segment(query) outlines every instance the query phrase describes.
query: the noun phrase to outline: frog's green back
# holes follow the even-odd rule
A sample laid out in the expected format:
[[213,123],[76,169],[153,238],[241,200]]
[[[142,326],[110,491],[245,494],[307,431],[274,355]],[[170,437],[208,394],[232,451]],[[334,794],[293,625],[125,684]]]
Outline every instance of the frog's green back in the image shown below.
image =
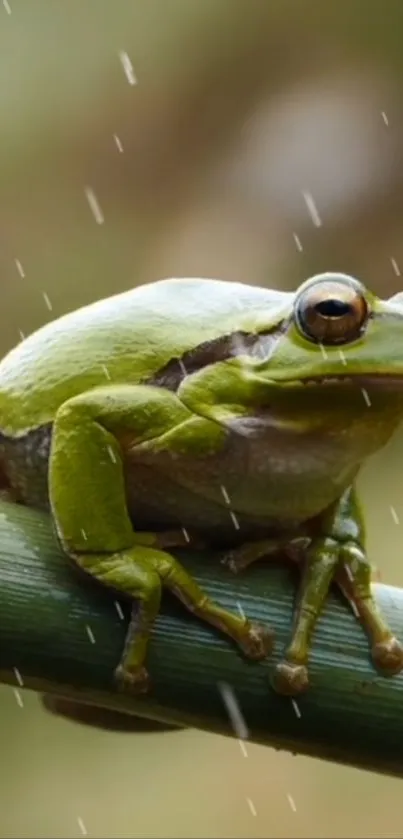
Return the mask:
[[278,312],[292,300],[293,295],[241,284],[209,279],[195,279],[165,280],[142,286],[95,303],[64,316],[40,329],[12,350],[0,363],[0,430],[7,435],[23,434],[30,429],[52,421],[59,406],[69,398],[92,387],[114,383],[134,384],[147,379],[173,358],[178,358],[200,344],[241,329],[255,331],[257,322],[267,315],[267,327],[276,322]]

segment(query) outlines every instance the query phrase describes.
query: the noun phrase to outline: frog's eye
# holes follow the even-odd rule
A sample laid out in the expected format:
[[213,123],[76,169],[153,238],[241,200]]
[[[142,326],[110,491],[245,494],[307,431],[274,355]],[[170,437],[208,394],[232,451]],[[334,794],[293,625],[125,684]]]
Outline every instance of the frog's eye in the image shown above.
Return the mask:
[[297,296],[294,309],[294,314],[297,327],[304,336],[310,340],[327,345],[331,345],[347,343],[358,338],[362,332],[368,317],[368,307],[362,287],[357,281],[346,277],[342,279],[320,279],[305,286]]

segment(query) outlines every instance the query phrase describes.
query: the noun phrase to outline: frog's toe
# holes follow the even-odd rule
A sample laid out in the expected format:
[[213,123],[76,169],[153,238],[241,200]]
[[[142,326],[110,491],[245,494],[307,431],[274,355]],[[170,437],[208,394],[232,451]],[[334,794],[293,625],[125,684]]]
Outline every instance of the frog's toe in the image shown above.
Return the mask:
[[308,670],[306,665],[293,663],[289,661],[285,660],[277,664],[271,679],[272,686],[277,693],[287,696],[292,696],[301,694],[308,688],[309,684]]
[[145,667],[142,666],[137,669],[131,670],[120,664],[115,671],[115,681],[120,691],[129,692],[135,694],[144,694],[148,692],[150,687],[150,681],[148,673]]
[[403,646],[399,640],[393,636],[386,640],[374,644],[372,651],[372,656],[374,663],[377,668],[386,672],[392,675],[399,673],[403,668]]
[[234,574],[238,574],[242,570],[242,566],[240,564],[238,552],[236,550],[226,552],[222,557],[221,564],[230,570]]
[[245,632],[239,640],[240,647],[248,658],[255,660],[261,660],[267,657],[272,653],[274,645],[274,632],[271,628],[259,623],[248,623]]

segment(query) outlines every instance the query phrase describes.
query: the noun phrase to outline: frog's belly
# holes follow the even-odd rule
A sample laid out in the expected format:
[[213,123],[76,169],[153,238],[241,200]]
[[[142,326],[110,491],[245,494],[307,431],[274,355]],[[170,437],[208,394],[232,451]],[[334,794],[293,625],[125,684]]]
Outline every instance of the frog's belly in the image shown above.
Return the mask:
[[[348,440],[330,440],[305,437],[303,441],[286,436],[250,439],[229,430],[226,443],[222,450],[204,458],[181,456],[170,450],[153,450],[152,445],[139,445],[124,457],[128,507],[135,529],[164,529],[178,526],[210,536],[212,540],[235,541],[254,534],[297,531],[303,523],[314,518],[340,496],[344,488],[352,482],[358,469],[356,442],[353,447]],[[9,480],[22,501],[33,507],[48,508],[48,464],[51,436],[51,426],[30,433],[22,440],[2,440],[0,450]],[[365,448],[365,434],[361,429],[360,439]]]
[[153,452],[149,444],[132,452],[126,466],[127,490],[134,526],[147,528],[180,526],[224,538],[234,535],[256,532],[288,532],[296,530],[305,522],[316,517],[340,496],[345,487],[353,481],[359,467],[346,451],[336,458],[331,446],[313,440],[302,449],[292,440],[270,440],[270,444],[255,443],[234,433],[229,433],[226,445],[222,451],[205,458],[178,456],[177,452],[163,451]]

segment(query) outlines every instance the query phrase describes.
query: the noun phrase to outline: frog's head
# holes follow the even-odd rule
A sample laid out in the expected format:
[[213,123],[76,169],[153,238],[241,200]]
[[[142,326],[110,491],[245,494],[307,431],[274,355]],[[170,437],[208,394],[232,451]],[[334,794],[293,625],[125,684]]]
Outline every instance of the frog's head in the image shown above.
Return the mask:
[[344,274],[326,273],[314,277],[303,283],[282,312],[276,327],[277,335],[272,344],[271,358],[260,362],[258,375],[279,385],[306,384],[312,383],[335,386],[349,381],[361,387],[403,394],[403,292],[387,300],[379,299],[357,280]]

